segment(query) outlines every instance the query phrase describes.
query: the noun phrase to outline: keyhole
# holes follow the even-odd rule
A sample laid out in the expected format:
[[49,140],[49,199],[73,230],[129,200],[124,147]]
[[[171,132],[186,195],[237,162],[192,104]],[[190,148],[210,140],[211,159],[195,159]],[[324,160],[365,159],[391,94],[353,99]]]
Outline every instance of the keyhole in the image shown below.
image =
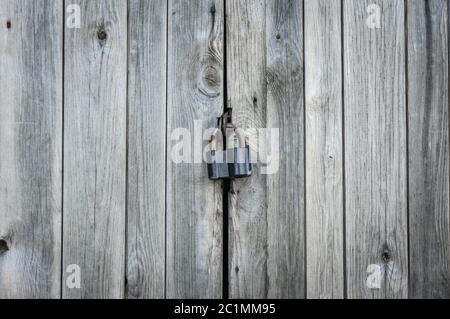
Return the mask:
[[6,23],[6,25],[7,29],[11,29],[11,21],[8,20]]

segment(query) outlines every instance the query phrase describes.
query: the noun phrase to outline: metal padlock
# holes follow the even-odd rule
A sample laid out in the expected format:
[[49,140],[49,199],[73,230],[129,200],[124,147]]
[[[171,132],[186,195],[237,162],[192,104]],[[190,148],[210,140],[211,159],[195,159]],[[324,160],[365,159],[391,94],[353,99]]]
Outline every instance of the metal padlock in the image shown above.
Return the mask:
[[[222,116],[218,118],[217,127],[211,137],[210,145],[211,149],[209,153],[208,165],[208,177],[212,180],[227,179],[249,177],[252,173],[252,165],[250,159],[250,149],[248,141],[244,134],[241,134],[240,130],[232,123],[232,109],[227,109]],[[231,130],[233,139],[228,142],[231,147],[227,146],[227,150],[217,150],[217,139],[216,135],[222,131],[226,134],[227,140],[230,136],[228,131]]]
[[250,158],[250,149],[247,137],[243,137],[239,130],[234,127],[233,130],[234,130],[233,147],[227,150],[228,170],[231,178],[239,178],[250,177],[252,173],[252,166]]
[[211,150],[209,154],[209,158],[207,166],[208,166],[208,176],[210,180],[226,179],[230,178],[227,161],[227,155],[226,151],[217,149],[216,136],[218,131],[217,129],[211,137],[210,146],[211,144]]

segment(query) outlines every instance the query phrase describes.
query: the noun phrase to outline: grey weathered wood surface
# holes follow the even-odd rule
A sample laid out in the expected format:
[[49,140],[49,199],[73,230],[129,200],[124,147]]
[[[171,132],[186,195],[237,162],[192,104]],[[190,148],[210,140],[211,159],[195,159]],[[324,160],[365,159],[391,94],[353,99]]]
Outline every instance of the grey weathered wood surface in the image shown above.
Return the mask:
[[63,10],[62,4],[55,5],[54,1],[48,0],[32,1],[0,0],[0,190],[0,298],[58,298],[60,294],[61,276],[61,202],[62,148],[62,42],[63,34],[61,26]]
[[[200,163],[187,163],[175,164],[173,155],[178,154],[177,149],[172,147],[184,140],[173,131],[182,127],[190,132],[192,151],[187,155],[188,160],[201,161],[202,153],[196,153],[196,145],[203,134],[202,129],[214,127],[217,117],[221,115],[223,108],[223,38],[224,14],[222,1],[192,1],[170,0],[168,15],[168,61],[167,142],[167,209],[166,234],[167,238],[166,261],[166,298],[220,298],[222,294],[222,235],[223,231],[222,192],[221,183],[208,180],[206,168]],[[198,125],[198,135],[194,128],[194,124]]]
[[237,126],[248,130],[251,146],[257,148],[257,128],[279,128],[280,143],[279,148],[280,166],[277,174],[265,175],[261,173],[261,167],[256,168],[251,179],[233,182],[230,197],[230,221],[229,234],[230,238],[229,289],[231,298],[301,298],[305,296],[305,281],[304,176],[304,143],[303,72],[302,1],[267,1],[227,1],[227,40],[228,106],[233,107],[233,116]]
[[448,47],[448,1],[439,0],[425,1],[407,1],[408,43],[408,108],[409,130],[409,200],[410,276],[409,289],[411,298],[450,298],[450,253],[449,249],[450,237],[449,192],[449,144]]
[[120,298],[124,297],[125,271],[125,226],[126,154],[127,30],[127,3],[120,0],[101,0],[97,1],[79,0],[70,2],[81,6],[81,29],[65,27],[65,40],[64,115],[64,150],[63,261],[64,281],[68,274],[64,271],[70,264],[77,264],[81,270],[81,289],[70,289],[63,284],[63,298]]
[[342,76],[341,1],[331,0],[305,0],[305,77],[306,159],[306,210],[307,282],[307,298],[344,298],[344,259],[343,172],[343,133]]
[[[44,0],[0,0],[0,298],[218,298],[229,289],[229,297],[269,298],[441,298],[450,296],[449,127],[448,73],[449,3],[444,0],[192,0],[65,0],[65,5],[80,4],[81,29],[65,28],[63,2]],[[177,164],[173,161],[180,138],[173,130],[185,127],[192,147],[200,146],[201,128],[213,127],[225,104],[233,108],[233,120],[241,128],[279,127],[279,171],[274,175],[262,175],[259,163],[250,179],[232,182],[227,211],[223,212],[223,183],[208,181],[205,163]],[[69,289],[67,266],[80,265],[81,289]],[[381,29],[371,28],[366,23],[375,10],[380,7]],[[223,217],[228,218],[228,247],[223,247]],[[249,132],[252,149],[257,149],[255,130]],[[228,254],[228,273],[223,274],[224,252]],[[189,158],[202,159],[193,149]]]
[[[266,184],[261,186],[266,188],[267,226],[267,298],[305,298],[305,265],[305,211],[304,122],[303,49],[303,1],[276,0],[266,2],[266,32],[265,36],[266,46],[266,69],[265,80],[267,84],[267,115],[265,128],[279,128],[279,149],[269,149],[268,155],[279,157],[279,164],[269,163],[272,173],[266,176]],[[252,197],[249,193],[247,200],[251,204]],[[252,104],[247,102],[248,107],[253,108]],[[255,105],[264,108],[264,104]],[[244,210],[238,214],[245,214]],[[239,83],[244,80],[238,79]]]
[[166,134],[166,52],[167,6],[165,0],[130,0],[129,5],[129,14],[128,23],[129,33],[128,45],[128,134],[127,231],[127,298],[164,298],[165,294],[165,206]]
[[[265,5],[265,1],[256,0],[248,1],[231,0],[226,2],[227,30],[227,86],[228,106],[233,108],[233,120],[237,126],[243,129],[266,127],[267,100],[266,78]],[[251,179],[239,180],[232,183],[229,198],[229,292],[231,298],[263,298],[268,296],[267,250],[268,246],[267,237],[267,220],[266,177],[256,169]],[[251,147],[256,147],[256,133],[253,129],[249,137]]]
[[[345,129],[346,244],[347,292],[349,298],[403,298],[408,296],[407,195],[407,153],[405,67],[405,9],[403,1],[389,0],[345,0],[344,5],[344,78]],[[366,285],[368,265],[377,265],[382,273],[382,282],[378,289],[369,289]],[[370,28],[367,22],[367,7],[371,4],[379,5],[381,22],[380,28]]]

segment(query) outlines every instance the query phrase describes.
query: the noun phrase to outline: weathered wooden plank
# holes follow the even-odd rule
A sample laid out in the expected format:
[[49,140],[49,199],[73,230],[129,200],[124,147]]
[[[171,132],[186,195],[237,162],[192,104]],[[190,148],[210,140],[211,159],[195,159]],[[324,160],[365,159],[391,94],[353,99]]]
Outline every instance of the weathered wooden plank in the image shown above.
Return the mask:
[[[267,99],[266,74],[265,9],[265,1],[254,0],[248,1],[226,0],[227,31],[227,83],[228,107],[233,107],[233,120],[237,126],[243,129],[266,127]],[[268,291],[267,249],[267,224],[266,177],[255,167],[252,178],[232,182],[229,198],[229,298],[266,298]],[[249,136],[252,148],[256,147],[255,142],[256,132],[253,136]]]
[[409,199],[410,279],[409,290],[411,298],[450,298],[450,250],[449,181],[449,169],[448,58],[448,1],[440,0],[418,1],[407,1],[408,55],[408,91],[409,147]]
[[126,137],[127,49],[127,2],[119,0],[102,0],[96,1],[81,0],[68,2],[81,6],[81,28],[65,28],[65,39],[64,156],[63,271],[71,264],[79,265],[81,272],[81,289],[71,289],[64,285],[63,298],[120,298],[124,296],[125,266],[125,213]]
[[[390,0],[345,0],[344,5],[344,78],[345,132],[346,218],[347,293],[349,298],[407,298],[408,282],[407,207],[406,151],[407,139],[406,135],[405,70],[405,12],[404,1]],[[380,19],[379,29],[377,22],[378,11]]]
[[335,0],[305,0],[305,54],[306,140],[306,187],[307,267],[307,298],[344,298],[344,277],[343,260],[344,252],[343,241],[344,237],[343,226],[343,155],[342,98],[341,13],[341,1]]
[[[305,298],[305,238],[304,153],[304,113],[303,60],[303,1],[276,0],[266,2],[266,55],[267,65],[266,69],[267,93],[267,111],[266,128],[279,128],[279,149],[274,148],[269,150],[273,159],[278,151],[279,162],[277,171],[275,163],[271,163],[273,168],[268,171],[266,187],[267,200],[267,267],[268,275],[267,298]],[[251,197],[247,197],[245,201],[252,201]],[[247,107],[253,108],[251,104],[247,103]]]
[[63,9],[61,4],[50,0],[29,1],[11,0],[0,0],[0,7],[0,165],[0,298],[59,298],[61,281],[61,204],[62,130],[62,22]]
[[127,246],[127,298],[165,298],[165,199],[166,141],[166,51],[167,5],[165,0],[130,0],[129,11],[128,96],[129,121],[128,126],[128,149]]
[[257,128],[279,128],[279,148],[270,149],[272,155],[279,156],[279,169],[267,175],[262,174],[261,165],[257,166],[251,179],[233,181],[229,204],[230,210],[229,244],[230,262],[230,298],[299,298],[305,296],[304,227],[304,159],[303,148],[304,142],[303,78],[302,1],[227,1],[227,61],[229,106],[233,108],[233,118],[238,127],[248,130],[251,146],[255,151],[257,147]]
[[[223,107],[223,10],[223,2],[219,0],[192,1],[178,0],[170,0],[169,4],[168,53],[168,62],[167,149],[167,204],[166,294],[167,298],[219,298],[222,294],[222,236],[223,232],[222,213],[222,183],[209,181],[205,165],[201,163],[202,155],[196,148],[197,144],[202,146],[202,129],[215,126],[216,118],[221,115]],[[185,163],[177,163],[179,159],[175,158],[179,154],[185,157]],[[185,141],[184,149],[180,150],[175,146]],[[187,133],[182,137],[178,136],[182,127]],[[192,147],[190,153],[187,147]]]

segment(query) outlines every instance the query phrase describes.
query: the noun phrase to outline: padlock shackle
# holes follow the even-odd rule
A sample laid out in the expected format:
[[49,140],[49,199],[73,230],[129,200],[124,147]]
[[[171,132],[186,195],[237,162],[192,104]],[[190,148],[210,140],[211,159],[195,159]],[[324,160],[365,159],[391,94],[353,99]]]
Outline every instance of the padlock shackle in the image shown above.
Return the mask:
[[211,149],[212,150],[217,150],[217,134],[221,132],[219,128],[216,128],[211,135],[210,141]]
[[248,142],[248,138],[242,130],[232,123],[232,108],[226,108],[224,112],[221,116],[217,118],[217,128],[214,132],[213,136],[211,138],[211,142],[215,142],[217,133],[221,130],[225,134],[225,138],[228,139],[227,133],[227,129],[233,129],[235,135],[238,139],[238,146],[242,148],[248,147],[249,143]]
[[238,142],[240,148],[244,148],[248,146],[248,139],[242,129],[238,128],[233,124],[232,123],[232,127],[235,135],[235,140],[237,136]]

